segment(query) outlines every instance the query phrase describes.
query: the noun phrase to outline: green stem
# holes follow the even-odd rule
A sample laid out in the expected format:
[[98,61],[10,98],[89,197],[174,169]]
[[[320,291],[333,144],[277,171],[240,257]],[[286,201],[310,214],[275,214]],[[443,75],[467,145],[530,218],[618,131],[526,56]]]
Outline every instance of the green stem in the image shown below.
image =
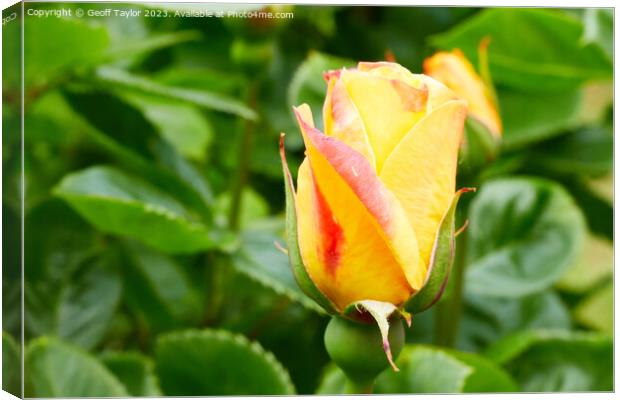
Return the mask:
[[[242,199],[243,189],[247,182],[248,178],[250,161],[252,150],[256,123],[252,120],[247,120],[245,124],[242,140],[239,149],[239,162],[234,181],[232,191],[232,199],[229,214],[229,228],[234,231],[239,230],[240,216],[240,212],[242,205]],[[255,109],[256,105],[259,85],[259,81],[255,80],[249,88],[248,95],[248,99],[247,103],[250,108]]]
[[352,380],[347,377],[345,380],[345,385],[344,394],[372,394],[374,382],[356,382]]
[[209,253],[204,261],[205,267],[206,292],[205,299],[205,314],[203,320],[203,326],[215,326],[221,317],[221,312],[225,299],[229,276],[228,270],[230,269],[224,256],[214,253]]
[[[208,292],[206,312],[204,322],[206,326],[215,325],[221,319],[223,306],[226,300],[230,278],[230,271],[231,267],[226,257],[218,254],[210,254],[209,263],[206,273],[207,288]],[[231,202],[228,221],[228,227],[233,231],[238,231],[240,226],[240,212],[242,205],[242,197],[243,189],[248,180],[249,168],[255,132],[255,121],[249,120],[245,122],[239,149],[238,167],[232,180],[233,184],[231,191]],[[252,110],[256,108],[260,79],[254,79],[249,87],[247,94],[247,104]]]

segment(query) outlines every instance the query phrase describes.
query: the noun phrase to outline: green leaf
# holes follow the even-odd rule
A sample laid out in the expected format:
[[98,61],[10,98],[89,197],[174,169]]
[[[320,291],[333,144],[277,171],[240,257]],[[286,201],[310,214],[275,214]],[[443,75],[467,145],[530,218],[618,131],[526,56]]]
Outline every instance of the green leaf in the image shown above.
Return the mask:
[[541,293],[517,299],[510,299],[494,297],[478,296],[470,294],[465,294],[465,305],[461,322],[459,326],[458,347],[471,351],[479,351],[504,336],[519,330],[534,329],[570,329],[572,324],[570,312],[556,292],[550,290]]
[[583,12],[583,17],[584,31],[581,39],[584,44],[592,43],[597,45],[603,50],[610,60],[613,60],[613,41],[614,21],[613,10],[610,8],[586,8]]
[[594,289],[592,293],[578,303],[574,310],[575,318],[578,323],[586,327],[612,335],[613,334],[614,312],[614,297],[613,282],[610,282],[599,288]]
[[173,259],[132,241],[127,241],[123,244],[127,251],[128,264],[125,273],[127,287],[132,288],[125,293],[125,298],[132,310],[145,319],[151,329],[156,332],[176,327],[182,322],[195,323],[201,310],[200,297],[183,268]]
[[[106,28],[92,20],[88,21],[75,18],[34,18],[28,18],[28,23],[24,25],[24,58],[29,61],[25,63],[24,78],[26,87],[43,86],[68,74],[79,68],[83,69],[99,60],[107,49],[110,41]],[[39,9],[39,5],[25,7]]]
[[280,137],[280,154],[283,170],[286,204],[285,208],[286,216],[286,239],[289,262],[293,272],[294,277],[302,291],[329,313],[334,313],[336,308],[328,298],[324,296],[316,286],[310,277],[303,262],[299,248],[297,228],[297,221],[295,201],[295,191],[293,181],[286,160],[284,149],[284,136]]
[[291,270],[288,258],[283,252],[276,247],[276,243],[282,243],[281,238],[257,224],[243,232],[241,236],[241,245],[239,251],[233,255],[232,262],[236,270],[265,286],[311,310],[322,313],[322,309],[302,292],[296,282]]
[[[162,186],[167,188],[168,193],[177,194],[174,188],[177,187],[184,192],[183,198],[192,203],[187,204],[195,204],[197,200],[193,194],[197,194],[201,202],[198,206],[198,210],[203,210],[201,213],[206,220],[210,221],[213,219],[211,207],[214,202],[213,193],[209,182],[206,177],[196,165],[179,154],[172,146],[164,145],[160,145],[157,149],[156,154],[158,161],[166,168],[175,175],[174,180],[166,179],[162,180]],[[154,181],[159,182],[156,176]],[[188,191],[194,189],[191,193]],[[180,183],[176,178],[180,179]],[[189,196],[192,196],[190,200]]]
[[[172,196],[179,199],[198,212],[208,221],[211,213],[207,207],[213,199],[207,183],[187,161],[177,154],[171,146],[161,138],[154,124],[147,119],[140,110],[130,103],[108,92],[95,90],[66,90],[63,94],[73,109],[88,121],[85,131],[104,149],[121,162],[124,167],[148,180]],[[115,118],[109,118],[108,114],[113,114]],[[107,113],[100,113],[103,108]],[[162,167],[155,165],[158,162]]]
[[[57,81],[76,72],[80,73],[99,64],[143,55],[161,49],[201,38],[200,32],[194,31],[180,31],[144,36],[145,28],[140,18],[123,19],[122,24],[133,27],[124,30],[112,21],[122,17],[111,17],[101,21],[96,21],[92,18],[87,20],[72,17],[68,18],[57,18],[52,16],[43,18],[31,17],[25,30],[25,56],[30,60],[26,65],[26,86],[40,86]],[[26,8],[42,9],[37,5],[32,5]],[[98,7],[87,6],[87,12]],[[73,7],[74,14],[77,8]]]
[[478,354],[449,350],[448,353],[460,361],[465,363],[474,370],[467,378],[463,390],[464,393],[496,392],[517,392],[519,388],[511,376],[502,368],[488,359]]
[[126,71],[120,69],[109,67],[101,67],[96,70],[95,78],[103,85],[115,87],[133,91],[139,93],[151,95],[195,105],[201,107],[235,115],[246,119],[253,120],[259,119],[257,113],[248,107],[242,102],[224,95],[204,90],[199,90],[176,87],[166,86],[144,77],[132,74]]
[[190,330],[166,335],[159,338],[156,350],[157,369],[163,391],[166,395],[179,396],[266,395],[294,395],[294,388],[286,371],[271,353],[266,352],[258,343],[251,343],[245,337],[224,331],[205,330],[201,331]]
[[613,182],[612,175],[610,174],[599,179],[579,179],[573,175],[566,177],[563,184],[568,189],[586,217],[588,227],[592,233],[612,241],[614,237],[614,226],[613,222],[614,218],[613,199]]
[[104,364],[125,386],[130,396],[139,396],[143,397],[148,396],[153,397],[162,395],[154,370],[154,364],[150,359],[140,353],[130,352],[123,353],[119,352],[107,352],[102,355],[101,359]]
[[377,379],[376,388],[378,393],[461,393],[472,389],[479,392],[500,391],[516,391],[516,386],[508,374],[492,362],[472,353],[463,353],[455,351],[448,351],[430,346],[419,345],[415,346],[409,346],[403,351],[398,365],[402,365],[401,372],[386,371]]
[[161,251],[169,253],[191,253],[216,247],[229,245],[230,241],[225,237],[219,237],[198,221],[182,204],[141,179],[126,174],[112,167],[96,166],[66,176],[55,189],[54,193],[66,201],[83,217],[100,230],[104,232],[137,239]]
[[583,250],[578,258],[556,284],[557,288],[563,291],[578,294],[586,292],[598,285],[607,278],[612,276],[613,272],[613,265],[614,251],[612,243],[608,240],[588,233],[584,244]]
[[7,333],[3,331],[2,334],[2,390],[10,393],[17,397],[21,397],[21,361],[20,348],[14,339]]
[[533,9],[523,8],[494,8],[484,10],[448,31],[432,38],[431,43],[444,49],[460,48],[473,63],[477,64],[477,51],[480,41],[488,36],[491,40],[488,50],[488,56],[490,68],[494,81],[501,85],[532,92],[542,92],[575,88],[588,80],[609,79],[612,74],[612,64],[599,46],[585,43],[581,39],[584,33],[584,27],[580,20],[572,17],[560,10]]
[[[509,392],[518,390],[514,381],[503,369],[484,357],[476,354],[443,349],[426,345],[407,345],[401,354],[398,361],[401,371],[397,372],[387,370],[378,376],[373,393],[380,394],[439,393],[490,392]],[[342,394],[344,390],[344,375],[339,369],[330,367],[327,371],[316,394]]]
[[594,176],[601,175],[611,171],[613,164],[613,132],[611,127],[592,126],[583,128],[542,143],[529,152],[530,163],[534,163],[535,167],[548,173],[565,174],[574,174]]
[[419,348],[412,351],[405,350],[401,362],[404,366],[402,373],[398,375],[384,375],[384,381],[377,382],[377,392],[384,391],[390,393],[451,393],[460,392],[464,388],[466,377],[473,371],[465,364],[460,362],[442,351]]
[[[317,52],[311,52],[307,58],[301,63],[295,72],[290,82],[288,90],[287,97],[289,107],[297,106],[303,103],[307,103],[312,110],[321,110],[323,105],[324,100],[327,87],[323,77],[323,73],[329,70],[340,69],[346,67],[351,67],[355,65],[353,61],[346,59]],[[323,130],[322,121],[317,121],[319,129]]]
[[454,259],[455,247],[455,215],[458,202],[461,195],[471,189],[461,189],[455,194],[450,206],[446,212],[439,227],[433,248],[429,270],[424,287],[405,303],[404,308],[409,312],[413,314],[419,313],[427,309],[439,300],[447,284]]
[[60,199],[49,197],[29,210],[26,215],[24,229],[29,232],[25,237],[25,246],[29,248],[28,261],[28,268],[24,271],[26,283],[33,285],[39,282],[48,284],[57,282],[70,281],[69,276],[97,250],[97,233],[76,213],[65,203]]
[[27,212],[25,229],[29,232],[25,244],[29,250],[27,259],[28,267],[25,272],[25,327],[27,336],[53,335],[70,341],[77,345],[89,349],[98,345],[107,331],[120,299],[121,293],[121,280],[115,268],[118,264],[115,252],[110,248],[102,249],[102,243],[96,240],[96,232],[68,206],[59,199],[49,198]]
[[173,66],[158,72],[154,75],[156,81],[166,86],[192,88],[201,90],[214,91],[229,94],[237,92],[248,84],[247,79],[244,75],[231,71],[222,71],[196,66],[190,68],[183,66]]
[[[72,109],[99,133],[105,139],[125,151],[137,155],[134,157],[150,161],[154,160],[155,147],[159,137],[156,128],[143,114],[140,110],[126,100],[104,91],[87,89],[62,90],[63,95]],[[106,109],[106,113],[101,113],[102,109]],[[109,117],[114,114],[114,118]]]
[[183,155],[194,160],[205,160],[207,148],[213,138],[213,128],[203,114],[195,106],[138,94],[125,95],[127,100],[143,112],[144,116],[158,129],[159,134],[175,147]]
[[[239,213],[239,224],[242,228],[249,226],[254,222],[264,219],[269,213],[269,205],[263,197],[254,190],[247,186],[243,188],[241,196],[241,207]],[[222,223],[222,226],[226,226],[230,212],[231,200],[232,196],[231,192],[223,192],[218,198],[216,203],[219,216],[218,223]]]
[[485,183],[472,202],[469,214],[470,223],[468,228],[467,267],[465,274],[467,290],[473,294],[511,298],[520,297],[539,292],[555,283],[575,260],[579,253],[585,232],[585,223],[583,215],[572,199],[560,185],[548,180],[518,177],[494,180]]
[[94,265],[87,265],[85,271],[79,271],[77,275],[72,277],[62,289],[56,310],[56,333],[62,339],[88,349],[92,348],[100,342],[107,330],[121,297],[121,281],[117,273],[110,269],[109,262],[104,256],[94,261]]
[[41,337],[30,343],[26,353],[25,368],[28,372],[26,376],[26,397],[124,397],[128,395],[127,391],[115,376],[111,373],[94,357],[79,349],[51,338]]
[[104,56],[105,60],[113,60],[145,54],[161,49],[175,46],[185,42],[198,40],[202,37],[199,31],[177,31],[168,33],[154,34],[146,37],[132,38],[128,40],[126,36],[112,44]]
[[507,337],[489,348],[486,353],[491,359],[506,366],[520,385],[522,390],[528,392],[542,392],[611,391],[613,387],[613,340],[609,337],[598,334],[548,330],[536,330],[516,333]]
[[501,107],[501,116],[504,127],[504,132],[502,142],[503,147],[509,149],[520,147],[541,141],[560,134],[565,130],[575,127],[579,123],[578,116],[582,101],[582,92],[578,89],[557,93],[548,93],[532,94],[519,91],[499,90],[498,94]]

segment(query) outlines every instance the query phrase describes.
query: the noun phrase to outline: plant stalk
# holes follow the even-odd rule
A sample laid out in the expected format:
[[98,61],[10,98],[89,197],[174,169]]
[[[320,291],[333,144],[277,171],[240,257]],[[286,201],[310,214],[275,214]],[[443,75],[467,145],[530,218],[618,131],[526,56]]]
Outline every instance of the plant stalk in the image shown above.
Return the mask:
[[346,377],[345,380],[345,385],[344,394],[372,394],[373,390],[374,382],[356,382]]
[[[206,310],[204,321],[205,326],[215,325],[221,317],[222,308],[225,303],[230,276],[230,269],[229,261],[224,257],[217,254],[210,254],[208,260],[210,264],[205,272],[206,283],[208,293]],[[247,120],[244,124],[243,132],[239,148],[238,166],[232,179],[231,198],[228,220],[228,228],[233,231],[238,231],[240,227],[240,213],[242,205],[242,197],[243,189],[248,180],[249,168],[255,132],[255,121]],[[260,80],[256,79],[250,84],[247,94],[247,105],[253,109],[256,107]]]
[[[256,122],[252,120],[246,120],[242,140],[239,149],[238,166],[235,177],[233,181],[231,205],[230,206],[228,224],[230,229],[234,231],[239,231],[240,215],[242,204],[243,189],[247,182],[249,173],[249,168],[255,132]],[[250,108],[254,109],[256,106],[259,86],[260,84],[258,80],[254,80],[250,85],[248,92],[248,98],[247,103]]]
[[226,299],[226,289],[230,279],[228,271],[230,267],[224,257],[218,254],[211,253],[206,256],[205,265],[206,296],[205,312],[203,322],[203,326],[216,326],[221,317],[221,312]]

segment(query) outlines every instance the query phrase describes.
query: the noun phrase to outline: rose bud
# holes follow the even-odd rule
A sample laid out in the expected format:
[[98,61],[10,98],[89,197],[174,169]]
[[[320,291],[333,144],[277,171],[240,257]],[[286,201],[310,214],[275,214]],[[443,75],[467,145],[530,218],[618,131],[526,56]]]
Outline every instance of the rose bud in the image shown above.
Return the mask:
[[[283,138],[280,147],[284,170],[287,201],[287,236],[288,252],[295,276],[303,291],[330,313],[347,319],[369,323],[374,319],[379,326],[385,352],[393,367],[388,339],[389,323],[401,316],[410,324],[410,314],[422,311],[438,300],[445,286],[454,255],[454,213],[461,191],[455,191],[457,160],[466,112],[466,103],[440,82],[427,76],[413,74],[398,64],[386,62],[368,63],[362,62],[355,68],[325,72],[327,92],[323,109],[324,133],[315,127],[310,108],[304,104],[293,109],[305,143],[306,157],[299,168],[296,192],[284,155]],[[326,343],[340,342],[326,337]]]
[[[468,101],[468,114],[486,127],[491,134],[496,137],[501,137],[502,131],[502,125],[492,84],[483,80],[478,74],[473,66],[460,50],[456,49],[451,52],[439,52],[424,61],[424,73],[443,83],[460,97]],[[486,47],[489,41],[482,41],[480,49],[481,60],[486,60]]]

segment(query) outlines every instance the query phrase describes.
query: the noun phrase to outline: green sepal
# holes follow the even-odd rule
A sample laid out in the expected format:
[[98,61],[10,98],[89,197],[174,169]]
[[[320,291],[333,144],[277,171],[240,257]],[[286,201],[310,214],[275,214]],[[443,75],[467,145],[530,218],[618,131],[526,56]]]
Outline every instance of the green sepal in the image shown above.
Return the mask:
[[472,188],[463,188],[456,192],[450,206],[445,214],[439,227],[433,248],[428,272],[424,286],[406,302],[403,308],[409,313],[416,314],[429,308],[439,300],[447,284],[454,258],[455,248],[455,218],[457,205],[460,197],[463,193],[476,190]]
[[493,162],[499,155],[501,144],[501,139],[492,133],[487,126],[471,115],[467,117],[465,124],[465,139],[460,151],[459,158],[465,170],[472,172],[477,171]]
[[[371,300],[363,300],[351,304],[346,307],[343,313],[347,318],[365,323],[372,323],[371,318],[376,322],[381,336],[383,350],[390,365],[395,372],[399,370],[395,363],[389,339],[390,327],[390,317],[394,314],[399,312],[398,308],[393,304],[386,302]],[[405,317],[409,326],[410,326],[410,318]],[[401,323],[397,317],[397,323]],[[396,352],[396,357],[399,355]]]
[[286,160],[284,148],[284,134],[281,134],[280,141],[280,153],[283,169],[285,187],[286,213],[286,239],[288,255],[294,276],[299,286],[306,295],[312,299],[330,314],[336,314],[336,308],[327,297],[324,296],[316,286],[308,274],[300,253],[298,242],[298,236],[294,184]]

